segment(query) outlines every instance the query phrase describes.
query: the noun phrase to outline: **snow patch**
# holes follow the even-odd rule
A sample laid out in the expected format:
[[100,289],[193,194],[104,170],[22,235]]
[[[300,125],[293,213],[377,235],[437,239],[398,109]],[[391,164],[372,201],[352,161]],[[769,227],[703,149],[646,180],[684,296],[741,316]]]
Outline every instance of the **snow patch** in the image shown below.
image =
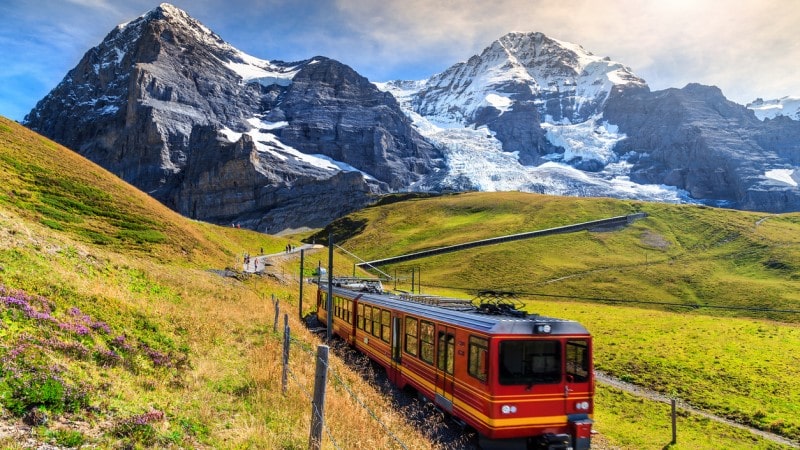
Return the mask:
[[770,179],[788,184],[792,186],[797,187],[798,183],[794,178],[795,169],[773,169],[765,172],[764,176]]
[[233,131],[226,127],[218,131],[225,137],[228,142],[234,143],[238,141],[244,133],[238,133]]
[[625,134],[618,133],[618,127],[607,122],[597,123],[598,118],[594,117],[584,122],[575,124],[564,124],[542,123],[542,127],[546,132],[546,137],[553,145],[562,147],[566,152],[559,158],[565,162],[581,159],[585,161],[592,160],[598,161],[604,166],[618,159],[613,149],[618,142],[626,138]]
[[757,118],[761,120],[769,119],[773,119],[779,116],[785,116],[795,120],[800,120],[800,97],[792,97],[788,96],[779,99],[769,100],[758,99],[746,105],[746,107],[754,111]]
[[249,55],[237,50],[236,57],[237,61],[224,61],[225,66],[241,77],[244,83],[257,82],[262,85],[267,86],[274,85],[287,86],[291,84],[293,78],[300,69],[297,67],[285,68],[276,66],[267,61]]
[[498,95],[499,94],[488,94],[485,98],[486,102],[493,107],[497,109],[502,113],[507,112],[512,104],[512,100],[510,98]]
[[[346,163],[335,160],[327,156],[318,154],[306,154],[280,141],[271,131],[287,126],[289,122],[266,122],[256,116],[247,120],[248,124],[254,128],[245,133],[252,137],[258,152],[267,154],[282,161],[293,160],[301,164],[309,165],[320,169],[334,172],[343,171],[349,172],[358,170],[366,179],[375,180],[372,176]],[[224,127],[221,132],[229,141],[234,142],[238,141],[243,133],[237,133]]]

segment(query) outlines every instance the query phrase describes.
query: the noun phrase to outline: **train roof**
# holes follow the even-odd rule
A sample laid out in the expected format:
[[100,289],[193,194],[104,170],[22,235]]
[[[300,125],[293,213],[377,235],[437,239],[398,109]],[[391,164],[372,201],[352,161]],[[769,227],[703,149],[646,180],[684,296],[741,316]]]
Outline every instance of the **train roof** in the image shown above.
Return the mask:
[[[486,314],[475,310],[462,310],[442,307],[411,301],[399,295],[383,293],[359,291],[337,286],[334,282],[333,291],[334,295],[342,296],[348,298],[354,298],[360,295],[359,299],[375,305],[397,310],[423,318],[430,318],[438,322],[443,322],[458,327],[470,329],[479,332],[490,334],[532,335],[589,335],[588,329],[576,321],[555,318],[532,314],[520,317],[505,315]],[[327,290],[327,283],[323,280],[320,284],[320,289]]]

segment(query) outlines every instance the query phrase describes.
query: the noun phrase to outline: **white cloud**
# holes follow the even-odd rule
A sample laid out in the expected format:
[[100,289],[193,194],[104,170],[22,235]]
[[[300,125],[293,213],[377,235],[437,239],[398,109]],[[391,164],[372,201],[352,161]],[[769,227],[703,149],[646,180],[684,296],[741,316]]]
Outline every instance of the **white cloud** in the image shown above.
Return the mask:
[[[730,99],[744,104],[759,96],[767,99],[800,94],[800,79],[797,75],[797,62],[800,58],[800,41],[796,38],[800,23],[800,10],[795,0],[585,0],[496,0],[492,1],[458,0],[173,0],[174,4],[190,13],[236,47],[263,59],[298,60],[320,55],[338,59],[374,81],[425,78],[482,51],[490,43],[510,31],[540,31],[555,38],[579,44],[591,52],[624,63],[656,89],[681,87],[690,82],[718,85]],[[50,88],[118,23],[132,20],[158,4],[161,0],[2,0],[0,6],[0,63],[4,70],[0,81],[4,81],[12,71],[33,80],[50,80]],[[18,96],[0,82],[0,98]],[[26,106],[28,110],[45,93],[37,89]]]
[[597,55],[608,56],[629,66],[655,88],[681,87],[690,82],[718,85],[731,98],[741,102],[751,101],[757,93],[768,98],[800,93],[800,84],[796,72],[800,49],[796,35],[800,25],[800,9],[794,1],[776,0],[620,0],[601,3],[591,0],[563,2],[520,0],[496,0],[492,2],[478,2],[470,0],[379,2],[368,0],[339,0],[337,4],[366,40],[373,43],[376,52],[359,57],[378,65],[377,54],[391,66],[393,60],[405,63],[435,59],[450,65],[477,53],[494,40],[511,31],[540,31],[553,37],[579,44]]

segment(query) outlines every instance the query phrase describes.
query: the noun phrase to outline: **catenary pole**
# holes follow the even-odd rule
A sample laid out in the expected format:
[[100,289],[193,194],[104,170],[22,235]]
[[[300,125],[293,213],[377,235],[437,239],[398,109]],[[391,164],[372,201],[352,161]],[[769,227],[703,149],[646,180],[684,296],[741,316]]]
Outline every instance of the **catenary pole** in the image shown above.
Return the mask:
[[299,317],[302,322],[303,319],[303,292],[304,278],[303,274],[304,264],[304,249],[300,249],[300,263],[299,286]]
[[328,287],[327,291],[328,293],[326,303],[327,324],[326,337],[327,341],[330,342],[332,337],[333,319],[332,303],[333,299],[332,284],[333,262],[333,237],[331,231],[328,238],[329,253],[328,258]]

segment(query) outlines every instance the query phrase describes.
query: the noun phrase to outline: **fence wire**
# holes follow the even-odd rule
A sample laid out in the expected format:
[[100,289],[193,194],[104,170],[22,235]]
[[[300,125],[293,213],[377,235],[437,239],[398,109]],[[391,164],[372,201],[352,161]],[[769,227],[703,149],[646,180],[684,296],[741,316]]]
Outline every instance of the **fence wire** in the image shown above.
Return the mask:
[[347,384],[340,378],[332,368],[329,368],[333,377],[363,409],[365,409],[369,414],[388,434],[392,439],[400,445],[404,450],[408,450],[408,448],[380,419],[361,399],[357,397]]
[[[317,407],[313,402],[313,396],[308,390],[306,386],[298,379],[290,368],[287,371],[290,377],[300,388],[302,392],[306,397],[308,401],[312,403],[312,413],[318,417],[318,418],[323,419]],[[324,425],[325,421],[321,419],[321,423],[323,423],[323,429],[327,435],[335,449],[340,450],[342,449],[340,447],[331,433],[331,431],[327,425]]]
[[[325,367],[334,379],[360,407],[364,409],[385,431],[403,450],[408,450],[408,448],[392,431],[364,401],[360,399],[350,387],[342,379],[329,363]],[[313,409],[313,413],[319,417],[319,412],[317,408],[313,403],[313,396],[305,385],[301,383],[292,370],[288,367],[287,371],[290,377],[299,387],[308,400],[312,402]],[[315,359],[316,355],[312,349],[306,348],[309,344],[295,338],[289,334],[290,345],[310,355]],[[336,449],[340,449],[336,441],[333,437],[330,429],[327,425],[323,425],[323,429]],[[325,424],[324,419],[321,423]]]

